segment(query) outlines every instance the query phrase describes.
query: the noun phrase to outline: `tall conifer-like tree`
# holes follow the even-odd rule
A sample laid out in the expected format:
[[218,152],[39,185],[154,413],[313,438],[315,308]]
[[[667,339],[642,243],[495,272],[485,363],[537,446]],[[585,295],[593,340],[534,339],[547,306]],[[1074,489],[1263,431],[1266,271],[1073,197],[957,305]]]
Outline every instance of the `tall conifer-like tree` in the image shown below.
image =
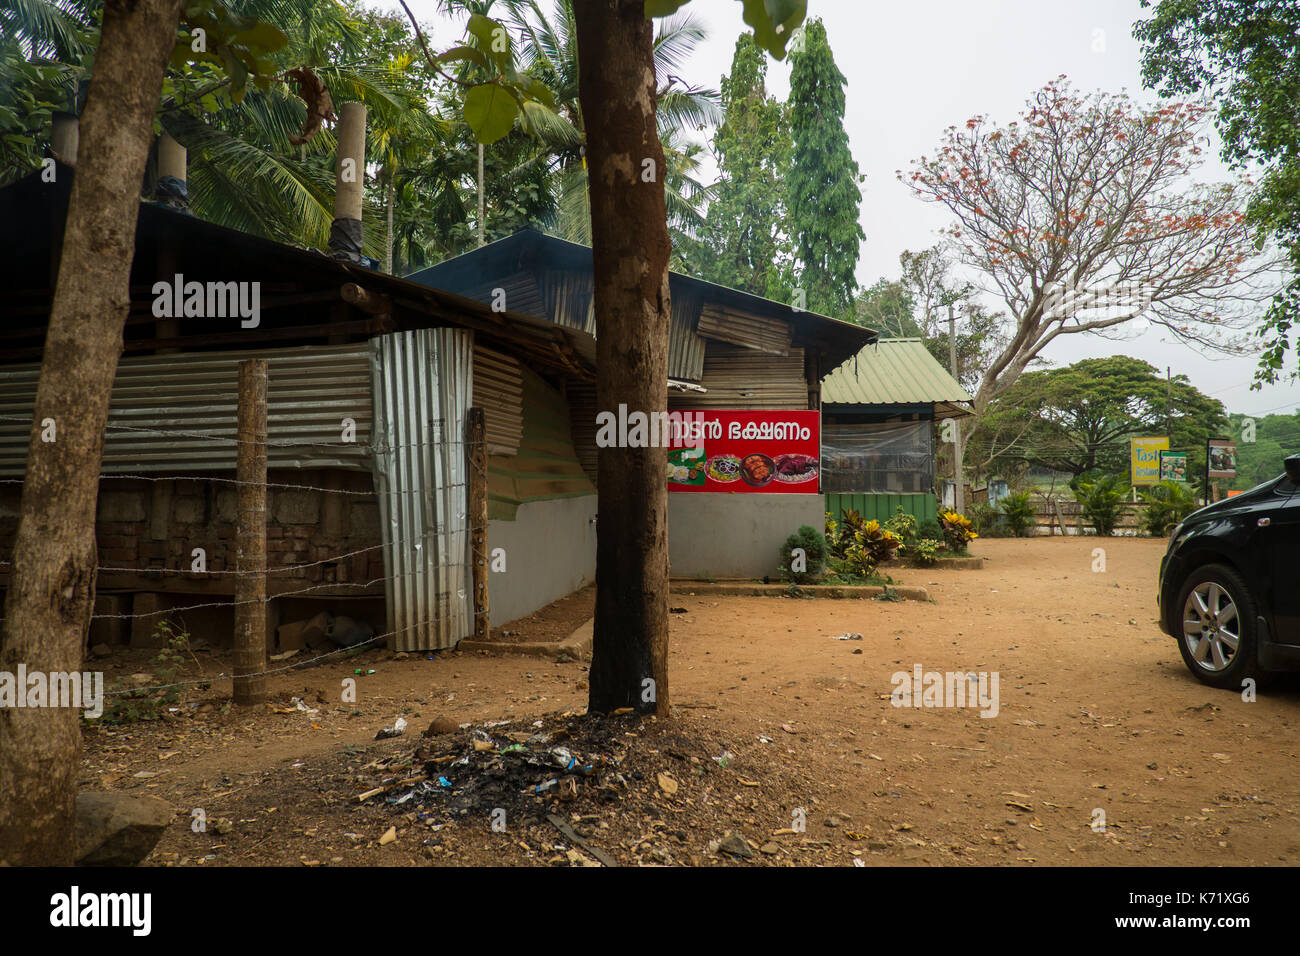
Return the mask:
[[857,283],[855,275],[860,243],[865,237],[858,220],[861,198],[859,168],[852,156],[843,123],[845,111],[845,77],[836,66],[823,23],[817,18],[807,24],[800,42],[793,47],[791,89],[789,104],[793,143],[792,161],[788,179],[789,222],[799,266],[798,286],[806,295],[806,309],[844,318],[851,318]]
[[792,147],[787,107],[766,92],[767,57],[748,34],[742,35],[736,43],[730,74],[721,80],[724,118],[713,141],[720,174],[709,209],[704,236],[713,258],[707,267],[708,277],[718,283],[766,297],[787,299],[791,246],[786,227],[786,179]]

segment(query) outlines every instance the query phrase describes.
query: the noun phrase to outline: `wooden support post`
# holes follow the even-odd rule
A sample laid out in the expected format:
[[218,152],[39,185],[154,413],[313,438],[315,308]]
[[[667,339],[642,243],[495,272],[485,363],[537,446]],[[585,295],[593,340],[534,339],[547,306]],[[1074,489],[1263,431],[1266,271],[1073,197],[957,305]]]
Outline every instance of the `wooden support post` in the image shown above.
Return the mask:
[[490,572],[487,549],[488,510],[487,475],[487,458],[485,442],[485,413],[481,407],[473,407],[468,410],[466,432],[466,446],[468,469],[468,501],[474,620],[474,636],[476,640],[486,640],[490,638],[488,577]]
[[237,465],[238,495],[236,538],[236,582],[234,681],[234,702],[238,705],[255,705],[265,701],[266,688],[264,672],[267,659],[266,626],[267,583],[265,573],[248,573],[266,567],[267,391],[267,364],[265,360],[249,359],[241,362],[239,369],[238,437]]

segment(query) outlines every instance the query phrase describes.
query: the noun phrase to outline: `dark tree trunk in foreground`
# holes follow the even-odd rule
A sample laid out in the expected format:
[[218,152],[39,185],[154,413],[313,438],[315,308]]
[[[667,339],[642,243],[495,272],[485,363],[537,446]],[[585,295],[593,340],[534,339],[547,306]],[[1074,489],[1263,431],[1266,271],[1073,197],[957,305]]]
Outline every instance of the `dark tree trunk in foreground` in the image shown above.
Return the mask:
[[[616,415],[620,405],[649,414],[666,409],[669,308],[668,266],[670,253],[663,185],[664,161],[656,126],[652,23],[644,15],[644,0],[575,0],[580,69],[580,97],[585,127],[592,225],[598,365],[597,406]],[[593,660],[590,675],[589,709],[597,713],[630,706],[640,711],[668,714],[667,649],[667,497],[665,448],[600,448],[598,459],[599,506]]]
[[[30,671],[80,671],[84,639],[92,614],[95,573],[94,526],[103,441],[111,387],[122,346],[122,330],[129,308],[129,285],[142,177],[153,134],[152,121],[160,93],[163,69],[176,38],[181,0],[106,0],[101,37],[80,130],[80,148],[37,394],[0,653],[0,670],[15,673],[20,662]],[[70,865],[74,855],[74,809],[80,757],[80,710],[65,708],[33,709],[0,708],[0,859],[12,864]],[[54,419],[55,442],[42,441],[44,419]]]

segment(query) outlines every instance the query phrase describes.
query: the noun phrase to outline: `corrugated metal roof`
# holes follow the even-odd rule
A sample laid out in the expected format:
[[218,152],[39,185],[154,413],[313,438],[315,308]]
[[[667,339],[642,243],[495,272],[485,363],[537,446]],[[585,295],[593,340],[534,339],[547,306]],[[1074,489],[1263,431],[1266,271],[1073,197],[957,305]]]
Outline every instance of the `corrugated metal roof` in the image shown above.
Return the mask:
[[[528,228],[407,276],[409,281],[477,299],[484,284],[498,285],[497,278],[528,270],[542,277],[543,298],[553,306],[567,302],[564,319],[546,316],[550,321],[595,333],[576,293],[592,286],[592,248],[553,237]],[[699,304],[711,304],[779,321],[789,327],[793,337],[792,345],[819,353],[826,364],[838,362],[874,339],[876,331],[804,310],[796,310],[790,305],[675,272],[669,272],[671,300],[690,299]],[[703,344],[696,328],[700,310],[697,304],[689,316],[689,331],[673,306],[673,330],[670,339],[670,377],[697,380],[702,372]],[[556,292],[557,279],[545,277],[554,272],[568,272],[573,278],[562,280],[573,294],[567,299]],[[576,308],[582,322],[572,317]]]
[[879,339],[876,345],[868,346],[822,379],[822,404],[871,405],[968,403],[973,399],[937,360],[929,352],[920,338]]

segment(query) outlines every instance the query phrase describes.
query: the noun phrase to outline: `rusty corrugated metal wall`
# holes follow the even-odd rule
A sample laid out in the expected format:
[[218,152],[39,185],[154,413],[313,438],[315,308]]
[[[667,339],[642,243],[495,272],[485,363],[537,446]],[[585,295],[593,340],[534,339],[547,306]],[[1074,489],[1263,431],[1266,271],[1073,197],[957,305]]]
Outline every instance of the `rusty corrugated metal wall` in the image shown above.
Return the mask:
[[[273,468],[344,468],[370,471],[371,386],[367,346],[353,345],[170,354],[125,358],[119,363],[111,396],[102,470],[106,474],[231,471],[235,468],[239,362],[253,357],[268,361],[268,467]],[[23,476],[40,365],[0,367],[0,474]],[[355,422],[355,444],[343,442],[343,419]]]
[[808,386],[802,349],[791,347],[787,356],[782,357],[738,346],[710,341],[705,358],[701,384],[708,390],[704,393],[690,392],[669,394],[669,407],[675,409],[804,409],[808,407]]
[[476,343],[474,347],[472,405],[483,408],[485,413],[485,441],[489,455],[517,455],[523,431],[523,390],[520,363],[515,357],[487,349]]
[[468,512],[468,466],[464,443],[466,419],[472,387],[473,337],[469,331],[443,328],[414,330],[371,339],[374,404],[374,475],[382,526],[390,648],[404,651],[448,649],[472,632]]

